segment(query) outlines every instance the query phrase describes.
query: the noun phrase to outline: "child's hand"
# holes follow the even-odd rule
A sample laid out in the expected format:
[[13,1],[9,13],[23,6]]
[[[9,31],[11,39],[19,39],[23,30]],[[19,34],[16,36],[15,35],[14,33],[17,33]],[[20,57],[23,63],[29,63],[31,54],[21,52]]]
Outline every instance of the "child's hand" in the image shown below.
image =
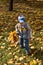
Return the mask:
[[19,36],[19,33],[16,33],[17,36]]

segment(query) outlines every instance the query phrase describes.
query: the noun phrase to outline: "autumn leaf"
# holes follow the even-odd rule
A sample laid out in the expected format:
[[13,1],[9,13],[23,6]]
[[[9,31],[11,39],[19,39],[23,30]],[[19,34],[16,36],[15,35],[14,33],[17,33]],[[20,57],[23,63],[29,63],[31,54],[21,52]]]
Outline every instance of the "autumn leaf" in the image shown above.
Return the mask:
[[23,57],[20,57],[19,60],[22,61],[23,59]]
[[13,43],[16,43],[18,40],[18,38],[16,34],[16,31],[14,31],[10,33],[8,39],[9,40]]
[[1,49],[4,49],[5,47],[6,46],[1,46]]
[[37,64],[36,60],[32,60],[31,62],[30,60],[30,65],[36,65]]
[[7,62],[8,64],[12,64],[14,62],[13,59],[9,59]]
[[35,46],[31,46],[31,49],[35,49]]
[[14,59],[18,60],[20,58],[16,55],[15,54]]

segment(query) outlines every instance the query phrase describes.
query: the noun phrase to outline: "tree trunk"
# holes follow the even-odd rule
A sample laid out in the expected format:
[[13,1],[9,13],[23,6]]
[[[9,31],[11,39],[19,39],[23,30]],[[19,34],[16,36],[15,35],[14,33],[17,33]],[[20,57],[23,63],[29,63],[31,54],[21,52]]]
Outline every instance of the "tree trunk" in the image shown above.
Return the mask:
[[13,9],[13,0],[10,0],[9,9],[9,11],[12,11]]

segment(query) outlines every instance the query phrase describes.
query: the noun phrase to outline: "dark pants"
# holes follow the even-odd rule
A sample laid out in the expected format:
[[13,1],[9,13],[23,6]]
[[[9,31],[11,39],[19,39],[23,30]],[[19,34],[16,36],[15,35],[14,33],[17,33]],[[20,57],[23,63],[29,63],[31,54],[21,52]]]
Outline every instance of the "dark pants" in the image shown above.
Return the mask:
[[25,47],[26,53],[29,53],[29,44],[28,46],[29,40],[27,39],[19,38],[19,43],[21,47],[24,47],[25,44]]

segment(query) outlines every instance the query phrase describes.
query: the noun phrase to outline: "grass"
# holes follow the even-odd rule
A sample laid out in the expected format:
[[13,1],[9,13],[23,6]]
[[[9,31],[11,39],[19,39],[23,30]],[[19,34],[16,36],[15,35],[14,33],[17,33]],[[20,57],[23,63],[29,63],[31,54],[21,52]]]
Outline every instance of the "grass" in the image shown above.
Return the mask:
[[[25,63],[27,63],[27,65],[30,65],[31,61],[33,62],[33,60],[37,61],[37,65],[43,65],[42,63],[43,63],[43,50],[40,50],[42,46],[43,47],[42,42],[43,42],[43,34],[42,35],[43,31],[42,31],[42,23],[41,22],[42,22],[42,20],[37,19],[37,16],[39,16],[40,15],[41,18],[41,10],[40,9],[39,10],[37,8],[35,10],[33,9],[33,12],[36,11],[36,14],[33,13],[28,14],[30,12],[30,10],[27,11],[27,9],[26,10],[23,9],[23,10],[19,10],[17,11],[17,10],[10,12],[8,11],[8,12],[3,11],[3,12],[0,12],[0,65],[23,65],[24,64],[25,65]],[[25,53],[25,49],[22,49],[20,48],[19,44],[17,45],[17,47],[14,47],[14,46],[10,46],[11,42],[9,42],[8,38],[9,34],[12,31],[15,29],[15,26],[18,21],[17,20],[18,15],[21,13],[26,16],[26,20],[28,20],[28,22],[30,25],[32,29],[32,35],[34,33],[33,37],[32,37],[32,41],[29,43],[32,44],[32,46],[34,46],[36,50],[35,50],[32,48],[34,50],[34,52],[32,51],[33,53],[30,55],[29,56],[26,55],[26,53]],[[38,24],[39,24],[39,21],[40,21],[41,30],[39,30],[37,31],[38,28],[40,28]],[[34,16],[36,17],[36,20],[34,19]],[[37,51],[36,54],[34,54],[35,51]],[[25,7],[24,5],[25,8],[28,7],[28,6]],[[19,8],[20,6],[18,6]],[[38,13],[40,11],[40,13]],[[8,62],[10,62],[9,64]],[[36,65],[35,63],[34,65]],[[30,8],[31,9],[31,7]],[[39,38],[37,39],[37,38]],[[11,60],[11,59],[13,59]],[[37,60],[37,59],[39,59]],[[16,64],[16,63],[18,63]],[[39,64],[39,63],[41,63]],[[36,15],[37,15],[37,16]],[[38,22],[37,22],[38,21]],[[41,34],[40,33],[41,33]],[[40,42],[41,42],[41,43]],[[31,48],[31,47],[30,47]],[[39,50],[40,50],[40,51]],[[25,57],[24,57],[25,56]],[[32,65],[32,64],[31,64]]]

